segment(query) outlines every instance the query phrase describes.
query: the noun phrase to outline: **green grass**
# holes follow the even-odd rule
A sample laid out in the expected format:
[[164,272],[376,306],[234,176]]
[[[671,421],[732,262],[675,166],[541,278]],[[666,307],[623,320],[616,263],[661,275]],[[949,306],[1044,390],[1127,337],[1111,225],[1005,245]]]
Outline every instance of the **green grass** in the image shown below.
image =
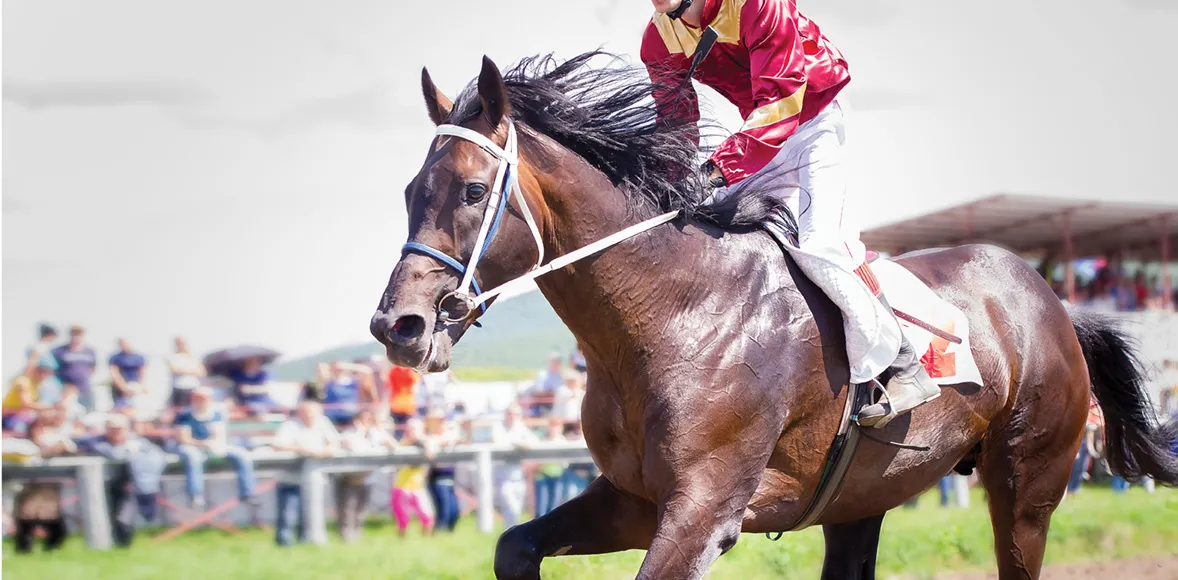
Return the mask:
[[[469,517],[455,534],[427,538],[413,532],[405,539],[398,538],[388,522],[373,522],[360,542],[348,546],[333,539],[327,547],[305,546],[281,549],[273,546],[271,536],[258,530],[234,537],[215,531],[200,531],[159,545],[143,534],[132,548],[102,553],[88,551],[76,537],[59,553],[17,556],[7,542],[3,552],[5,576],[14,580],[47,578],[134,579],[240,578],[259,579],[331,578],[336,579],[411,578],[473,579],[490,577],[495,536],[477,534]],[[1178,491],[1161,489],[1149,496],[1137,487],[1120,497],[1105,489],[1092,488],[1062,505],[1053,518],[1047,555],[1048,563],[1114,559],[1146,554],[1170,554],[1178,544]],[[920,508],[894,510],[885,521],[879,557],[881,577],[929,578],[937,570],[993,569],[991,527],[979,493],[969,510],[939,508],[935,492],[922,498]],[[763,536],[747,535],[713,566],[710,579],[817,578],[824,548],[820,529],[812,528],[771,542]],[[547,559],[542,567],[545,579],[632,578],[644,554],[633,551],[619,554]]]

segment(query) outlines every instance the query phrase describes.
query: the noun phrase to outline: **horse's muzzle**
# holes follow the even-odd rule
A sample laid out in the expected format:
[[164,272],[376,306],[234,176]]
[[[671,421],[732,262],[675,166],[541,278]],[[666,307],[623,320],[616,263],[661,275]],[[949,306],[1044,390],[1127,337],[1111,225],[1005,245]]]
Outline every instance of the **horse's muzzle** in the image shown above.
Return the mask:
[[425,318],[418,314],[406,314],[398,316],[378,311],[372,318],[370,324],[370,331],[377,340],[386,346],[391,347],[409,346],[425,337],[427,328]]
[[370,331],[376,340],[386,347],[386,355],[389,361],[400,366],[412,368],[422,368],[431,365],[434,352],[433,346],[434,338],[432,330],[434,319],[433,313],[394,312],[376,311],[370,322]]

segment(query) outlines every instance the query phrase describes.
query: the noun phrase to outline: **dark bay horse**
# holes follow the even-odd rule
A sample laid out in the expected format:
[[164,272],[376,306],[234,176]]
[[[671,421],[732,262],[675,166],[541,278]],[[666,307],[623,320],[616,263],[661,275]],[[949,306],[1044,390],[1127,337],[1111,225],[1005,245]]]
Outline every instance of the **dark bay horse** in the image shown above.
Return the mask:
[[[646,549],[639,578],[697,578],[745,532],[777,532],[793,526],[814,494],[847,394],[848,368],[840,319],[834,306],[787,262],[769,235],[748,225],[758,203],[707,208],[693,170],[697,152],[688,127],[657,123],[644,73],[623,67],[591,68],[589,53],[560,64],[547,58],[528,59],[504,75],[486,58],[479,79],[452,104],[423,72],[423,92],[433,123],[461,125],[504,147],[514,126],[518,132],[518,186],[527,204],[512,202],[488,245],[473,279],[485,289],[519,276],[534,266],[539,254],[522,212],[532,212],[547,257],[566,254],[659,212],[682,210],[683,217],[538,279],[540,289],[583,347],[590,381],[583,405],[584,436],[603,475],[578,496],[550,513],[504,532],[496,548],[495,575],[502,579],[538,578],[542,557]],[[827,540],[823,578],[872,578],[883,514],[929,487],[959,464],[977,465],[988,496],[1001,578],[1038,577],[1051,515],[1063,495],[1094,393],[1105,414],[1110,464],[1126,477],[1149,475],[1164,483],[1178,483],[1178,464],[1165,447],[1174,427],[1157,426],[1133,351],[1112,323],[1093,314],[1066,310],[1042,278],[1018,256],[992,246],[972,245],[905,255],[897,260],[969,316],[972,347],[985,384],[948,386],[940,398],[872,433],[881,440],[929,446],[922,452],[865,440],[857,452],[840,495],[819,518]],[[465,265],[474,251],[500,160],[469,139],[437,137],[406,193],[410,242],[427,245]],[[370,327],[393,363],[431,371],[447,369],[452,347],[474,321],[439,316],[442,300],[459,285],[460,272],[437,257],[407,251],[393,271]]]

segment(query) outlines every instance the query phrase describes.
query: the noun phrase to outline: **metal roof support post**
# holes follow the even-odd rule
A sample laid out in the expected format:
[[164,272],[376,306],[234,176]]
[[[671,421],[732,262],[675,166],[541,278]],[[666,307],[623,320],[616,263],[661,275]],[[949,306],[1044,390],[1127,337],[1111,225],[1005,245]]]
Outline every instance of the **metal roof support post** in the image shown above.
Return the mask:
[[1169,221],[1170,215],[1167,214],[1160,217],[1160,247],[1162,290],[1162,308],[1168,310],[1172,305],[1172,292],[1170,275],[1169,270],[1170,252],[1169,241]]
[[1065,273],[1065,289],[1068,302],[1074,304],[1077,302],[1073,265],[1074,260],[1071,221],[1072,212],[1070,210],[1063,213],[1062,217],[1063,221],[1063,234]]

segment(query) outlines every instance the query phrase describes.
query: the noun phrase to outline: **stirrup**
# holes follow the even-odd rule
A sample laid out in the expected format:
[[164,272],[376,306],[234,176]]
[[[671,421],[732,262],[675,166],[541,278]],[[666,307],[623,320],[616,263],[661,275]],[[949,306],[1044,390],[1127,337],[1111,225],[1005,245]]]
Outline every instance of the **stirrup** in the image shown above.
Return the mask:
[[881,395],[878,402],[874,402],[867,406],[886,403],[887,414],[883,415],[878,422],[870,426],[860,423],[859,413],[863,409],[857,409],[855,414],[852,418],[855,424],[863,428],[882,428],[899,415],[891,401],[890,396],[886,389],[877,378],[874,378],[866,384],[870,385],[873,394],[877,392]]

